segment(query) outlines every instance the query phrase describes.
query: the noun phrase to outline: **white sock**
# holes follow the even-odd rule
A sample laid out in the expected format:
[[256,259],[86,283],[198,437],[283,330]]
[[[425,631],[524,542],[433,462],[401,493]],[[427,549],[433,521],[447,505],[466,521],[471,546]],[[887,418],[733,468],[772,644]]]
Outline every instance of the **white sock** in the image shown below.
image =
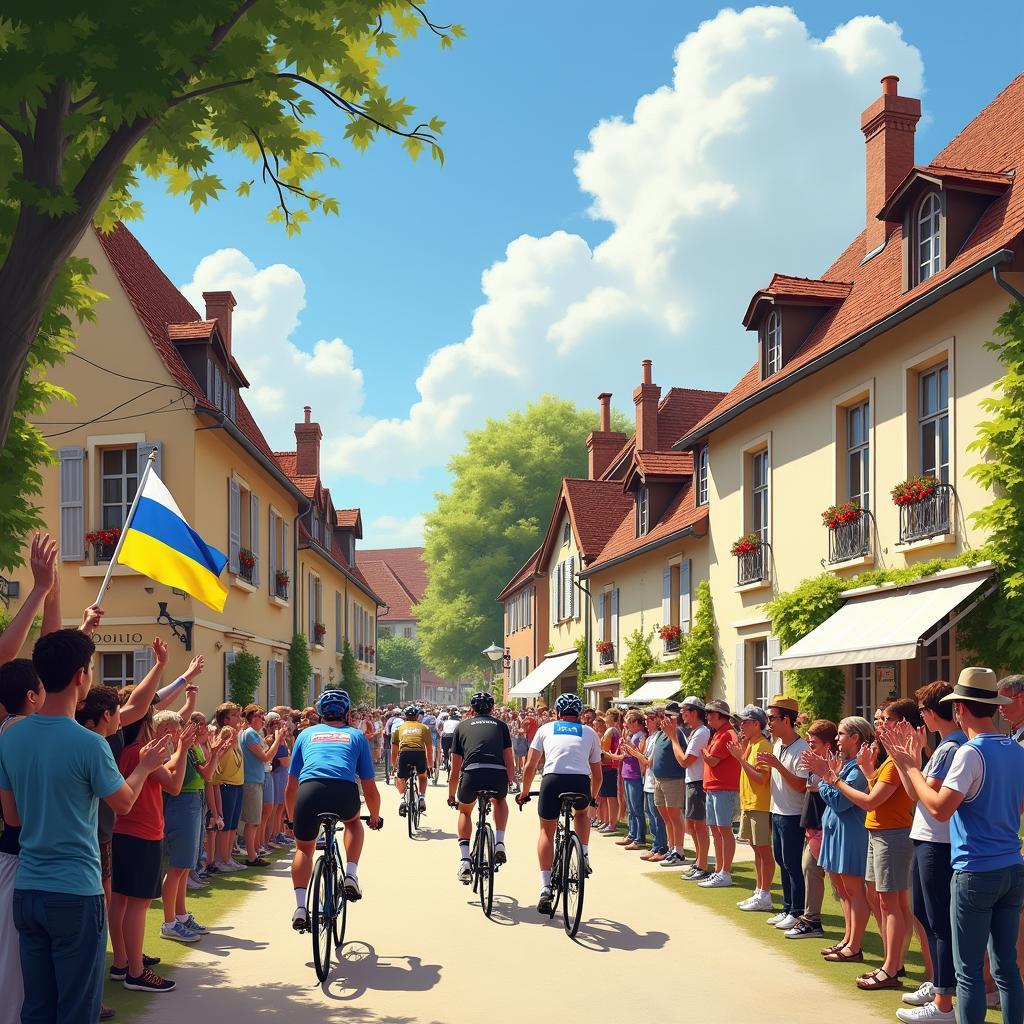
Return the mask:
[[541,874],[542,888],[550,888],[551,872],[550,870],[541,870]]
[[586,858],[589,854],[589,846],[585,844],[582,844],[583,853]]
[[459,840],[460,859],[468,861],[470,860],[470,844],[469,840]]
[[306,904],[307,888],[295,888],[294,890],[296,902],[296,906],[299,908],[305,908]]
[[495,835],[495,839],[496,843],[504,843],[505,830],[496,830]]
[[357,862],[351,861],[346,861],[346,875],[354,879],[358,879],[358,866]]
[[176,921],[183,923],[187,922],[189,915],[185,914],[186,915],[176,915]]

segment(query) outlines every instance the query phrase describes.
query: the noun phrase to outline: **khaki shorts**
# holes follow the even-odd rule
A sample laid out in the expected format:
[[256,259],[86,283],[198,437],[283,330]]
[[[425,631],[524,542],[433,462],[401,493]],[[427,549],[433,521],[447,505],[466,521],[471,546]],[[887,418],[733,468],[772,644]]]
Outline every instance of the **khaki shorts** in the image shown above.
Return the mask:
[[655,778],[654,802],[656,807],[666,807],[672,809],[680,809],[684,806],[685,798],[685,782],[683,778],[675,778],[661,779]]
[[772,834],[770,812],[766,811],[756,811],[742,810],[741,814],[739,835],[741,839],[745,840],[752,846],[772,846]]
[[262,817],[263,799],[263,783],[245,783],[243,789],[243,796],[240,822],[244,824],[259,825]]
[[877,892],[890,892],[908,890],[911,885],[913,854],[913,844],[910,838],[910,829],[868,830],[868,848],[865,881],[874,885]]

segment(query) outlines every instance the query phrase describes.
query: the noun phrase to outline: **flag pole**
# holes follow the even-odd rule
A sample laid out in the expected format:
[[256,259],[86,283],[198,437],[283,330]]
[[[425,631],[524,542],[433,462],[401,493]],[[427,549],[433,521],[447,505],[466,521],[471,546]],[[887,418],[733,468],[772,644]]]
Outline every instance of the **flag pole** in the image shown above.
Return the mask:
[[155,462],[156,456],[156,449],[150,452],[142,478],[139,483],[124,525],[119,536],[117,544],[111,558],[104,578],[94,604],[98,606],[101,602],[109,583],[127,532],[130,527],[146,482]]

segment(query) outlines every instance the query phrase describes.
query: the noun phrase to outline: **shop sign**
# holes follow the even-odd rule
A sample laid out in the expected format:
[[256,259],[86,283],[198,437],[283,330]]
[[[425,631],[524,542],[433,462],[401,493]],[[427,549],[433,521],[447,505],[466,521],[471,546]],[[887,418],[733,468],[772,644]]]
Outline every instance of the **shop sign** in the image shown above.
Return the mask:
[[123,633],[97,633],[93,635],[94,643],[98,646],[136,646],[144,644],[143,634],[139,632]]

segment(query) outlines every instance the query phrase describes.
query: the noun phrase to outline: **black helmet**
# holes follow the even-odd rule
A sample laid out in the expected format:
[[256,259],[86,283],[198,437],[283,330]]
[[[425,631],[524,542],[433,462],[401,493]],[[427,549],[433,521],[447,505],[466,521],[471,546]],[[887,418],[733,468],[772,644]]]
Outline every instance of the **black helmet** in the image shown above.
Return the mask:
[[418,716],[420,712],[416,706],[411,705],[405,708],[404,713],[405,717],[410,718]]
[[482,691],[473,695],[469,702],[471,708],[479,714],[485,714],[493,710],[495,703],[494,697],[491,693]]

